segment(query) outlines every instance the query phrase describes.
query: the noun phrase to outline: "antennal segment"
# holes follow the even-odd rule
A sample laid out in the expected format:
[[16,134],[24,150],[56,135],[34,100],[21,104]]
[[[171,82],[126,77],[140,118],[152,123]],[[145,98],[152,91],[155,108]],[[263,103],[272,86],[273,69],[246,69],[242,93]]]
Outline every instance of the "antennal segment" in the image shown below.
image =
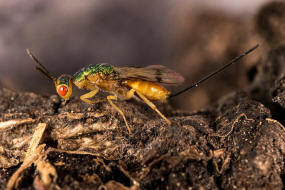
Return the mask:
[[40,71],[42,73],[48,78],[54,82],[56,82],[56,77],[53,76],[40,62],[31,52],[29,49],[26,49],[27,54],[32,58],[30,59],[33,59],[37,64],[38,62],[39,66],[36,66],[36,70]]
[[182,90],[175,94],[169,96],[171,97],[168,98],[172,98],[181,94],[195,87],[198,87],[198,85],[214,76],[224,70],[228,67],[235,63],[259,47],[259,44],[256,45],[242,54],[233,59],[229,62],[220,68],[206,76],[197,82],[186,88]]

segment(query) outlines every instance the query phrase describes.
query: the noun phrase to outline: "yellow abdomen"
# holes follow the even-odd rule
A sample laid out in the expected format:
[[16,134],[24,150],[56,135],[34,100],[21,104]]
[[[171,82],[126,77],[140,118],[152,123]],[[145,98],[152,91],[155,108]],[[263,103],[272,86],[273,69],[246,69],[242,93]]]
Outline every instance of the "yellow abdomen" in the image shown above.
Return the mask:
[[136,80],[128,80],[123,83],[125,84],[131,88],[141,93],[147,98],[150,100],[154,100],[165,101],[168,97],[170,93],[170,92],[160,85],[156,83],[148,81]]

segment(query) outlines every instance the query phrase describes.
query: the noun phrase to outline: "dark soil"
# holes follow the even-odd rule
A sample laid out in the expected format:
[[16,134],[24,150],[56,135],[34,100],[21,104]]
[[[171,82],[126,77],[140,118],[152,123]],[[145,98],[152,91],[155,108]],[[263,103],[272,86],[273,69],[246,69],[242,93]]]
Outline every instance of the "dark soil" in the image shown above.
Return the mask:
[[[133,133],[129,135],[122,117],[107,103],[101,103],[94,105],[87,105],[74,96],[65,106],[57,95],[43,96],[32,93],[15,92],[5,89],[0,89],[0,189],[5,189],[9,181],[19,168],[25,167],[17,177],[13,186],[19,189],[150,189],[282,189],[284,180],[285,132],[284,126],[285,122],[285,48],[282,43],[272,46],[265,37],[264,44],[268,50],[263,56],[259,58],[253,80],[248,89],[230,94],[222,98],[213,105],[196,112],[188,113],[172,109],[169,104],[159,104],[158,108],[171,120],[172,124],[168,125],[151,109],[144,103],[135,100],[115,102],[125,114]],[[39,144],[34,152],[29,150],[37,130],[43,123],[46,127]],[[271,3],[262,8],[257,20],[261,22],[271,17],[262,17],[262,11],[267,12],[267,6],[274,14],[274,6],[280,8],[278,3]],[[32,163],[26,165],[29,156],[28,152],[33,152],[37,158],[29,158]]]

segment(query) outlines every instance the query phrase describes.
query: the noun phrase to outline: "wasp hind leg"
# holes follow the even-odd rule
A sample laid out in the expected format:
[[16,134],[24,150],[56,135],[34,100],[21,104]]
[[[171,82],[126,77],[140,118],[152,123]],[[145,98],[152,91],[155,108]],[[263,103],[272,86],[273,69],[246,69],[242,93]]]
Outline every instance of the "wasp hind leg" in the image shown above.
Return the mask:
[[124,100],[128,100],[131,99],[134,95],[135,92],[137,92],[133,89],[132,89],[128,91],[124,98],[126,99]]
[[107,101],[104,99],[94,100],[90,100],[88,99],[93,97],[98,93],[99,89],[94,89],[96,90],[93,90],[81,96],[80,95],[80,99],[84,102],[88,104],[95,104],[97,103]]
[[159,114],[170,126],[171,122],[157,109],[157,107],[149,100],[141,93],[137,91],[135,91],[138,96],[149,106]]
[[110,95],[106,97],[108,98],[107,99],[109,102],[113,107],[114,108],[118,111],[118,113],[122,116],[124,120],[129,133],[130,134],[132,134],[132,132],[129,126],[124,114],[112,101],[112,100],[116,100],[118,99],[117,95]]

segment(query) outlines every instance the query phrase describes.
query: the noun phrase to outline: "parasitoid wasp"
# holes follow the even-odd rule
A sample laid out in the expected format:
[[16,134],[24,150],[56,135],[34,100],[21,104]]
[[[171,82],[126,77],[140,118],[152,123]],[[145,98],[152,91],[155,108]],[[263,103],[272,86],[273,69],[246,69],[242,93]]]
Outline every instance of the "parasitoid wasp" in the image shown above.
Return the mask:
[[[95,104],[102,101],[108,101],[118,112],[123,118],[129,133],[132,134],[131,130],[123,112],[113,102],[113,100],[118,100],[118,97],[123,100],[128,100],[135,96],[143,101],[155,111],[170,125],[171,123],[157,108],[151,101],[158,101],[165,102],[167,98],[172,98],[193,88],[217,74],[238,61],[239,60],[256,49],[259,45],[258,44],[235,58],[220,68],[206,76],[197,82],[186,88],[172,95],[170,93],[166,88],[161,85],[166,84],[180,84],[185,80],[182,76],[176,72],[162,65],[151,65],[143,68],[133,67],[119,67],[106,64],[100,64],[90,65],[81,69],[72,76],[64,74],[57,78],[52,75],[31,52],[28,48],[27,51],[28,55],[39,65],[35,68],[42,73],[54,83],[58,95],[66,101],[69,99],[72,93],[72,85],[74,85],[81,89],[86,89],[91,91],[79,97],[81,100],[88,104]],[[99,90],[102,90],[110,93],[105,100],[89,100],[97,94]]]

